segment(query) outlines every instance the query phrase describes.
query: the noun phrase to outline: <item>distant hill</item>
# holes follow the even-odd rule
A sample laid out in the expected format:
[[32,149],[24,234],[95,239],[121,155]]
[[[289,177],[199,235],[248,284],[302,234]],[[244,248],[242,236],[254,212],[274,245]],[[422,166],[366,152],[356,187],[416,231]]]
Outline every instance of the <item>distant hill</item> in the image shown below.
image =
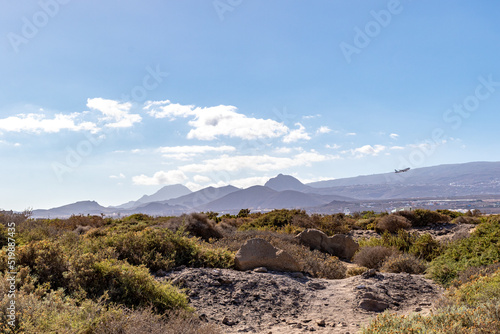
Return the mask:
[[274,178],[272,178],[266,182],[264,186],[277,191],[292,190],[303,192],[307,190],[311,187],[305,185],[297,179],[292,176],[280,174]]
[[186,195],[191,193],[191,190],[183,185],[179,184],[169,185],[163,187],[152,195],[145,195],[136,201],[142,203],[147,203],[163,201],[169,200],[175,198]]
[[33,210],[32,215],[33,218],[57,218],[55,217],[64,218],[69,217],[72,215],[76,215],[80,214],[87,215],[87,214],[94,215],[99,215],[102,213],[107,214],[111,212],[111,210],[98,204],[97,202],[93,201],[80,201],[75,203],[70,204],[59,207],[46,210]]
[[324,194],[334,193],[361,199],[384,199],[430,197],[446,197],[472,195],[500,194],[500,162],[475,162],[471,163],[444,165],[413,169],[403,173],[391,173],[377,174],[309,183],[308,185],[315,188],[314,192]]
[[216,188],[214,187],[208,187],[192,193],[173,199],[166,201],[169,205],[179,205],[190,208],[194,208],[216,200],[241,189],[230,185],[228,186]]
[[148,203],[165,201],[182,196],[190,194],[191,190],[183,185],[179,184],[169,185],[163,187],[153,194],[151,195],[144,195],[139,199],[135,201],[131,201],[115,207],[117,208],[124,209],[130,209],[141,206],[143,204]]
[[209,187],[193,192],[183,185],[165,186],[152,195],[145,195],[136,201],[131,201],[116,207],[104,207],[93,201],[83,201],[47,210],[33,210],[33,218],[68,217],[73,214],[108,215],[129,215],[135,213],[143,213],[151,215],[178,215],[185,212],[201,211],[234,212],[247,208],[253,211],[263,211],[286,208],[301,208],[316,212],[333,212],[347,208],[362,211],[371,207],[370,201],[374,201],[375,205],[383,210],[391,206],[394,201],[407,203],[409,199],[445,199],[469,196],[473,198],[486,198],[491,195],[500,195],[500,162],[472,162],[474,163],[456,164],[412,169],[403,173],[386,173],[369,175],[304,184],[292,176],[280,174],[266,182],[265,186],[255,186],[245,189],[240,189],[230,185],[218,188]]
[[235,212],[241,209],[262,210],[268,210],[285,208],[289,209],[296,208],[308,208],[326,204],[334,200],[343,199],[347,198],[331,195],[310,194],[292,190],[278,191],[269,188],[265,186],[254,186],[249,188],[237,191],[204,205],[197,207],[197,211],[226,211]]

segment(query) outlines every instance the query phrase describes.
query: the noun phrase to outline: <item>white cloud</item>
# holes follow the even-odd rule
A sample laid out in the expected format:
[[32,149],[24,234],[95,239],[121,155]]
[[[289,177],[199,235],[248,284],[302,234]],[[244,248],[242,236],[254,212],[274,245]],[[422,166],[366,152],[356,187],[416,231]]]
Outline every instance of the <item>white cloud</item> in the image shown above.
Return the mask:
[[351,133],[347,133],[346,136],[354,136],[358,135],[354,132],[349,132]]
[[109,177],[112,179],[124,179],[125,177],[126,176],[122,173],[118,174],[120,175],[110,175]]
[[276,153],[283,154],[288,154],[292,152],[292,148],[288,147],[282,147],[274,149],[275,154]]
[[57,133],[62,130],[77,131],[86,131],[97,132],[98,129],[95,123],[87,122],[76,123],[76,119],[82,114],[77,113],[67,114],[57,114],[52,118],[48,118],[43,114],[37,114],[32,113],[28,114],[19,114],[15,116],[11,116],[0,120],[0,130],[10,132],[53,133]]
[[329,127],[325,126],[320,126],[322,127],[318,128],[317,133],[320,134],[324,134],[328,133],[332,131]]
[[99,98],[87,99],[87,107],[99,111],[105,116],[99,120],[109,122],[105,125],[106,127],[117,128],[123,128],[132,127],[136,123],[142,122],[142,117],[137,114],[130,114],[130,110],[132,106],[132,104],[128,102],[126,103],[120,103],[117,101],[107,99]]
[[226,136],[236,138],[248,139],[269,138],[274,138],[282,136],[288,133],[289,129],[283,124],[270,119],[263,119],[253,118],[237,112],[237,108],[233,106],[220,105],[213,107],[197,107],[190,105],[185,106],[177,104],[173,104],[168,100],[164,101],[150,101],[145,104],[144,109],[152,116],[156,118],[167,118],[173,120],[179,117],[194,117],[188,123],[193,129],[189,131],[187,138],[191,139],[210,140],[216,139],[220,136]]
[[283,142],[288,143],[295,142],[302,139],[305,140],[310,140],[311,138],[307,132],[305,132],[305,127],[300,123],[298,123],[294,124],[300,128],[291,131],[283,138]]
[[321,117],[321,114],[318,114],[314,115],[306,115],[301,118],[305,119],[313,119],[319,117]]
[[231,152],[236,150],[236,147],[226,145],[222,146],[195,146],[184,146],[164,147],[160,147],[157,151],[161,153],[164,158],[178,160],[189,160],[198,155],[203,154],[210,152]]
[[180,160],[187,160],[197,155],[202,154],[209,152],[231,152],[236,150],[236,148],[232,146],[206,146],[197,146],[181,146],[165,147],[161,147],[157,150],[162,153],[164,158],[168,158]]
[[209,183],[211,180],[212,179],[206,176],[200,175],[195,175],[193,178],[194,181],[198,183]]
[[337,144],[330,145],[328,144],[324,147],[331,149],[339,149],[341,146]]
[[394,139],[398,139],[399,137],[399,135],[395,133],[392,133],[388,136],[390,136],[390,138]]
[[393,146],[389,148],[392,150],[404,150],[405,148],[401,146]]
[[181,171],[177,170],[173,170],[169,171],[162,171],[156,172],[151,178],[143,174],[138,176],[134,176],[132,179],[133,183],[137,185],[151,185],[172,184],[176,184],[184,182],[188,179],[186,175]]
[[237,179],[231,180],[230,184],[236,187],[241,188],[246,188],[257,185],[263,185],[271,178],[269,177],[263,176],[265,177],[252,177]]
[[146,102],[144,108],[150,116],[157,118],[169,118],[171,121],[179,117],[183,117],[184,118],[188,116],[196,115],[194,110],[195,106],[191,105],[184,105],[172,103],[168,100],[162,101],[150,101]]
[[203,173],[218,171],[236,172],[245,169],[264,172],[278,170],[284,170],[292,167],[301,166],[307,166],[311,164],[311,162],[317,162],[336,159],[340,157],[336,156],[328,155],[323,155],[313,150],[314,151],[302,152],[291,157],[277,157],[266,155],[250,155],[232,156],[224,155],[215,159],[209,159],[205,160],[201,163],[185,165],[178,168],[184,172]]
[[357,157],[361,157],[369,155],[373,156],[377,156],[380,153],[387,149],[387,147],[382,145],[376,145],[372,146],[370,145],[366,145],[364,146],[346,151],[341,152],[346,153],[350,152],[352,154]]

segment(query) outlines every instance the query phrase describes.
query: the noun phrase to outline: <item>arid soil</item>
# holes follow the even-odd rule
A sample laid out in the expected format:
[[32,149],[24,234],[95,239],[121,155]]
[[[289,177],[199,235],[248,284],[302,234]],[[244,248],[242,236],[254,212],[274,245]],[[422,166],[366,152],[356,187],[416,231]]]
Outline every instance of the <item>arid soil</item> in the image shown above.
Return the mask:
[[[384,310],[401,314],[416,312],[427,315],[439,300],[444,290],[422,275],[397,274],[380,272],[336,280],[312,278],[300,273],[284,273],[257,269],[245,272],[225,269],[178,268],[157,279],[166,280],[184,289],[201,319],[221,325],[221,333],[251,333],[278,334],[314,332],[319,333],[356,333],[374,317]],[[467,236],[476,225],[441,224],[416,231],[420,233],[429,233],[439,240],[451,240]],[[376,234],[372,231],[353,231],[353,238],[368,238]],[[348,267],[356,266],[351,263],[344,263]]]
[[176,285],[186,289],[190,302],[202,319],[219,324],[223,333],[303,333],[307,332],[328,333],[355,333],[374,316],[385,309],[400,313],[418,312],[428,313],[443,291],[434,284],[420,275],[377,273],[369,277],[358,276],[337,280],[331,280],[311,278],[298,273],[261,272],[249,271],[244,272],[222,269],[202,269],[184,268],[170,273],[159,279],[172,281]]

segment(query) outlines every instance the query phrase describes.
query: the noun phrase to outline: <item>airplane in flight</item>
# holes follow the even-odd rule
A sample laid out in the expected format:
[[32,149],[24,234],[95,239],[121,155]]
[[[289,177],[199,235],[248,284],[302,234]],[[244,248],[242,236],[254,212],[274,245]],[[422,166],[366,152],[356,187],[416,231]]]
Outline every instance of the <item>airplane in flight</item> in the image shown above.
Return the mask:
[[410,167],[405,168],[400,170],[395,169],[395,173],[401,173],[406,172],[410,170]]

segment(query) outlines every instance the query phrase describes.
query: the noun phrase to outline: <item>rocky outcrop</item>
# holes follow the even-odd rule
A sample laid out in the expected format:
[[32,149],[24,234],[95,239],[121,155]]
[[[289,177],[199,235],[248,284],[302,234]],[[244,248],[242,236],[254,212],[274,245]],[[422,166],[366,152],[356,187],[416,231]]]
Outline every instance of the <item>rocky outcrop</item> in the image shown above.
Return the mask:
[[322,231],[314,229],[307,229],[295,237],[303,244],[313,249],[317,249],[322,251],[344,259],[350,260],[359,247],[358,243],[350,236],[341,234],[329,237]]
[[271,245],[270,243],[263,239],[255,238],[246,241],[244,245],[240,248],[235,257],[235,267],[240,270],[249,270],[260,267],[264,267],[270,270],[281,271],[300,271],[300,266],[296,260],[289,254]]

